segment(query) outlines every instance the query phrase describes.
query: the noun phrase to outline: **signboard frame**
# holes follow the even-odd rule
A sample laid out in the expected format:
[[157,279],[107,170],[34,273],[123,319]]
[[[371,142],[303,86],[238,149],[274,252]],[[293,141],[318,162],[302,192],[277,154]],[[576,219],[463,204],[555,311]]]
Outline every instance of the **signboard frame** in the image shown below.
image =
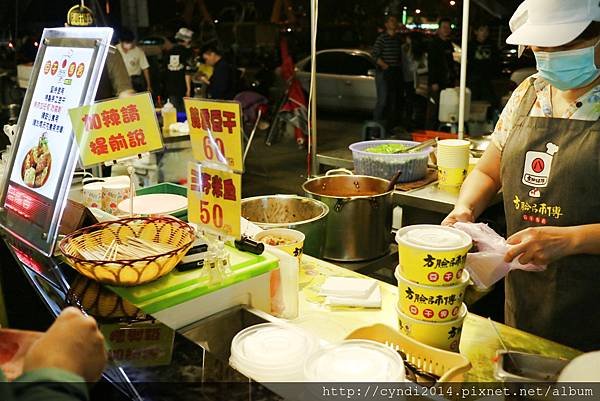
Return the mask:
[[[47,256],[52,256],[57,239],[59,226],[66,204],[74,170],[79,158],[78,148],[73,131],[69,129],[66,147],[67,153],[62,165],[52,167],[61,171],[52,199],[47,198],[24,186],[11,180],[19,147],[23,138],[24,126],[29,114],[34,93],[38,80],[43,78],[40,74],[43,68],[42,64],[47,49],[55,47],[68,49],[77,48],[87,48],[93,51],[90,61],[90,71],[86,78],[78,105],[91,104],[94,100],[95,96],[105,63],[113,33],[113,28],[81,28],[48,28],[44,30],[32,72],[28,88],[23,102],[16,129],[14,141],[6,175],[6,179],[0,193],[0,228]],[[43,223],[35,223],[26,217],[6,208],[6,204],[9,188],[13,188],[28,197],[29,201],[37,201],[43,205],[48,204],[48,216]],[[62,113],[68,113],[67,109]]]

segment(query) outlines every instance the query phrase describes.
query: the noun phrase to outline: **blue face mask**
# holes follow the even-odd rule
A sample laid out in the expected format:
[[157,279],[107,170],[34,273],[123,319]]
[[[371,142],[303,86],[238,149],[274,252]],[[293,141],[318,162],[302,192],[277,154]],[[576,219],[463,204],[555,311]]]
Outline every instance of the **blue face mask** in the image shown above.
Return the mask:
[[536,60],[539,76],[556,88],[560,90],[567,90],[582,87],[590,83],[600,76],[600,69],[595,64],[595,49],[600,41],[593,46],[580,49],[554,52],[534,52]]

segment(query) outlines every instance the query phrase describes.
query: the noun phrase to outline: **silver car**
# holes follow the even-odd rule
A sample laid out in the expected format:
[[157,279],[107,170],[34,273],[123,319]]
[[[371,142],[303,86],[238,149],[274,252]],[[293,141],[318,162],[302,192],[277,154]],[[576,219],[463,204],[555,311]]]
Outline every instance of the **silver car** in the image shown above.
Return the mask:
[[[376,64],[374,59],[369,52],[356,49],[330,49],[317,51],[317,69],[316,73],[317,83],[317,103],[319,107],[340,110],[358,110],[372,112],[375,106],[376,100],[375,72]],[[311,56],[296,63],[296,73],[304,88],[308,93],[310,85]]]

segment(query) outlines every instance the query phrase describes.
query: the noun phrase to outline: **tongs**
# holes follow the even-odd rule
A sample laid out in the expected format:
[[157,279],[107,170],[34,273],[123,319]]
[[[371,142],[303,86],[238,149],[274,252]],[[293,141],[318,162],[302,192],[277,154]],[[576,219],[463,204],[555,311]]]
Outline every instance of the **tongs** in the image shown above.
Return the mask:
[[[424,149],[432,145],[436,144],[439,138],[437,137],[436,137],[434,138],[426,141],[414,146],[407,149],[402,152],[404,153],[413,153]],[[398,153],[400,152],[395,152]]]

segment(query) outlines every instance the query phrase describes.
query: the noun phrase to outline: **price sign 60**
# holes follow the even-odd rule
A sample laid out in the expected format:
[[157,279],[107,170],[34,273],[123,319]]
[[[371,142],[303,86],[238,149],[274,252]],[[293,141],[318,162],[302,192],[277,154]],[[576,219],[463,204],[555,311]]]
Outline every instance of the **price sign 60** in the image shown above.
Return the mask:
[[[225,158],[225,146],[223,140],[220,138],[215,138],[212,141],[210,136],[205,136],[203,139],[203,144],[204,154],[207,160],[212,160]],[[215,155],[214,149],[216,146],[218,149]]]

